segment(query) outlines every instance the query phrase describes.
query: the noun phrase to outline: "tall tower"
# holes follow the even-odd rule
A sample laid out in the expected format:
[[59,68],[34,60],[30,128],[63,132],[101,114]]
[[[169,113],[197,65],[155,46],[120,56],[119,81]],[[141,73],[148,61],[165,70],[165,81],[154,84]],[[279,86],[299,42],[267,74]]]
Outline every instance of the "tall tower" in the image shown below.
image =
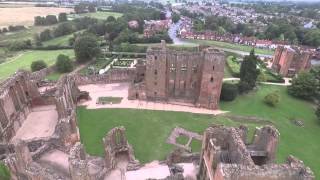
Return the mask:
[[213,48],[208,48],[204,50],[203,59],[202,70],[201,83],[199,96],[197,105],[198,104],[201,108],[202,107],[210,109],[217,109],[218,107],[221,91],[224,73],[225,58],[225,54],[223,52]]
[[146,95],[148,99],[155,100],[159,99],[160,100],[166,100],[167,98],[167,52],[165,42],[162,41],[161,46],[162,47],[152,47],[147,50],[146,75]]

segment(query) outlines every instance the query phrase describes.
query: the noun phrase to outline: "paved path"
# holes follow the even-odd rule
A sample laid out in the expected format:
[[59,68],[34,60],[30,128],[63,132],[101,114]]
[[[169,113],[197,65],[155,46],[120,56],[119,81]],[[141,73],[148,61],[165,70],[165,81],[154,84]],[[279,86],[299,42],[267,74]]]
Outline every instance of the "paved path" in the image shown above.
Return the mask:
[[[198,108],[191,104],[184,105],[177,103],[154,102],[152,101],[128,100],[128,93],[129,83],[115,83],[113,84],[101,84],[89,85],[79,86],[80,90],[89,92],[91,100],[81,103],[81,105],[85,105],[87,109],[110,108],[120,108],[143,109],[154,110],[171,111],[175,111],[195,113],[204,114],[211,114],[216,115],[225,113],[225,111],[217,110],[213,110],[202,108]],[[99,97],[122,97],[122,100],[120,104],[104,104],[104,105],[95,103]]]
[[[261,84],[273,85],[284,86],[290,86],[291,84],[290,80],[292,79],[290,78],[284,78],[285,82],[283,83],[279,83],[265,82],[261,82]],[[239,78],[225,78],[223,79],[224,83],[226,81],[238,81],[241,79]]]

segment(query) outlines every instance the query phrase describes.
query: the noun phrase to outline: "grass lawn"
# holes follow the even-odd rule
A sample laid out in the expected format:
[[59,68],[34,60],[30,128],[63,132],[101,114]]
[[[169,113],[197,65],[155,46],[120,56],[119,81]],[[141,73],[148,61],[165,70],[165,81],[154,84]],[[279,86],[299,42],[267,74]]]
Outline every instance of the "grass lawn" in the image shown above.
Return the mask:
[[226,70],[227,68],[230,73],[232,77],[232,74],[234,74],[234,76],[238,76],[239,78],[240,72],[240,64],[236,59],[234,62],[233,57],[234,56],[228,56],[226,60],[226,66],[225,64]]
[[47,75],[45,79],[53,81],[55,81],[59,80],[59,79],[63,74],[58,72],[54,72],[52,73],[48,75]]
[[232,78],[233,77],[228,67],[226,65],[224,68],[224,78]]
[[[229,49],[242,51],[246,52],[250,52],[252,49],[252,47],[251,46],[247,46],[243,45],[235,44],[224,42],[208,40],[186,40],[186,41],[197,44],[208,45],[216,46],[217,47]],[[274,53],[274,51],[265,49],[261,49],[257,48],[255,49],[255,53],[260,54],[273,55]]]
[[45,46],[53,46],[51,45],[60,46],[69,46],[69,40],[72,36],[73,38],[73,34],[68,34],[70,35],[67,35],[56,38],[46,41],[42,43],[44,47]]
[[[220,117],[215,117],[208,115],[203,115],[181,112],[154,111],[150,110],[120,109],[87,109],[84,107],[78,107],[77,112],[78,123],[80,131],[81,141],[84,143],[86,150],[89,154],[103,156],[104,152],[102,143],[102,139],[108,131],[117,126],[123,126],[126,128],[126,132],[129,143],[133,145],[135,156],[143,163],[149,162],[153,160],[164,160],[169,152],[173,149],[173,145],[166,143],[166,140],[169,136],[172,130],[177,126],[179,126],[202,134],[205,129],[211,124],[213,123],[237,126],[240,124],[239,123]],[[202,143],[194,140],[191,144],[192,150],[199,151]],[[249,129],[252,131],[257,124],[249,124]]]
[[[278,86],[262,85],[257,92],[253,92],[246,95],[239,96],[234,102],[221,102],[219,107],[223,110],[231,111],[232,114],[243,115],[252,115],[267,118],[274,123],[280,132],[280,142],[277,157],[278,162],[284,162],[286,157],[291,154],[299,158],[300,159],[313,170],[318,178],[320,175],[320,159],[317,154],[320,150],[320,145],[319,141],[320,133],[320,123],[316,118],[312,104],[301,100],[296,99],[288,95],[286,91],[286,87]],[[274,91],[278,90],[281,97],[280,102],[275,107],[271,107],[263,103],[263,98],[269,93]],[[304,127],[298,127],[289,121],[294,118],[301,119],[304,123]]]
[[23,69],[30,70],[30,66],[33,61],[40,60],[44,60],[47,64],[49,66],[53,65],[55,63],[56,59],[56,58],[59,54],[63,54],[67,55],[71,58],[73,58],[74,54],[73,50],[52,50],[48,51],[31,51],[23,52],[23,53],[16,56],[4,63],[0,64],[0,70],[1,68],[0,75],[0,79],[3,79],[9,76],[14,73],[19,69]]
[[89,17],[99,19],[105,20],[106,19],[110,16],[112,16],[116,18],[120,17],[124,14],[120,13],[114,12],[104,12],[99,11],[92,13],[76,14],[70,14],[68,17],[72,19],[74,18]]
[[178,144],[185,145],[188,143],[189,137],[182,135],[180,135],[180,136],[176,138],[176,141]]

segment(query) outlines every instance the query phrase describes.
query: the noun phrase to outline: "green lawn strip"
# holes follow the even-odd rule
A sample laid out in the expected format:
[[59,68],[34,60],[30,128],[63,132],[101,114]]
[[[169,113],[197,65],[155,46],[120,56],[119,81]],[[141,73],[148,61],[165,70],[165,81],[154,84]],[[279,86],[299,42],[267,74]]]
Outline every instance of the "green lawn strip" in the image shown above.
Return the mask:
[[[267,85],[261,85],[258,91],[236,97],[238,98],[231,102],[221,102],[219,107],[223,110],[230,111],[232,114],[248,116],[254,116],[266,118],[273,122],[278,129],[281,135],[277,156],[277,162],[284,162],[287,156],[291,154],[299,158],[316,173],[316,176],[320,176],[320,159],[315,152],[319,152],[320,148],[319,138],[320,136],[320,123],[316,118],[312,104],[308,102],[294,98],[288,95],[286,87]],[[269,93],[276,91],[277,89],[281,97],[279,103],[274,107],[270,107],[263,102],[263,98]],[[301,119],[304,123],[304,127],[298,127],[291,122],[291,119]]]
[[[249,52],[251,51],[253,47],[252,46],[248,46],[237,44],[230,43],[217,41],[209,40],[186,40],[187,42],[204,45],[210,45],[218,47],[223,48],[229,49],[242,51],[245,52]],[[271,50],[255,48],[255,53],[260,54],[273,55],[274,53],[275,52]]]
[[239,63],[236,59],[234,62],[233,57],[234,56],[228,56],[226,60],[226,64],[227,68],[233,77],[239,77],[240,75],[240,65],[241,67],[240,61]]
[[3,79],[8,77],[14,73],[19,69],[23,69],[30,70],[30,66],[33,61],[40,60],[44,60],[47,64],[49,66],[53,65],[56,61],[56,57],[60,54],[64,54],[69,56],[70,58],[74,58],[74,51],[72,50],[55,50],[41,51],[38,50],[34,51],[27,51],[23,53],[16,56],[10,60],[9,60],[4,63],[0,64],[0,70],[1,68],[0,75],[0,79]]
[[42,45],[45,46],[69,46],[69,40],[72,36],[73,38],[73,34],[68,34],[70,35],[67,35],[59,37],[46,41],[42,42]]
[[[84,107],[78,107],[77,114],[80,132],[81,140],[89,154],[102,156],[104,152],[102,143],[102,139],[108,131],[117,126],[125,126],[129,143],[133,145],[136,157],[143,163],[149,162],[153,160],[164,160],[169,152],[173,149],[173,145],[167,144],[166,141],[173,129],[178,126],[186,129],[192,131],[202,134],[205,129],[212,123],[219,124],[223,124],[231,126],[238,126],[241,124],[222,117],[214,117],[210,115],[204,115],[181,112],[155,111],[149,110],[119,109],[87,109]],[[202,143],[192,143],[192,148],[199,150]],[[249,129],[254,129],[257,124],[248,124]]]
[[120,17],[124,14],[120,13],[114,12],[104,12],[99,11],[92,13],[76,14],[72,14],[68,16],[68,17],[72,19],[76,18],[89,17],[99,19],[105,20],[110,16],[112,16],[116,18]]
[[228,67],[226,65],[224,68],[224,78],[232,78],[233,77]]

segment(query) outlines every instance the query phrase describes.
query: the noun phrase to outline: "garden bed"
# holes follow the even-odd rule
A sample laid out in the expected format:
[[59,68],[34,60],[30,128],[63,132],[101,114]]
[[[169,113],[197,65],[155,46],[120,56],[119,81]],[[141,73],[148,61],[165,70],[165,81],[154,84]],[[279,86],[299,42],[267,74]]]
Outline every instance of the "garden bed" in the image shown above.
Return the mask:
[[135,60],[124,59],[123,60],[119,60],[113,63],[113,66],[124,67],[130,67],[130,66],[133,62]]
[[97,104],[120,104],[123,98],[121,97],[99,97],[97,101]]

